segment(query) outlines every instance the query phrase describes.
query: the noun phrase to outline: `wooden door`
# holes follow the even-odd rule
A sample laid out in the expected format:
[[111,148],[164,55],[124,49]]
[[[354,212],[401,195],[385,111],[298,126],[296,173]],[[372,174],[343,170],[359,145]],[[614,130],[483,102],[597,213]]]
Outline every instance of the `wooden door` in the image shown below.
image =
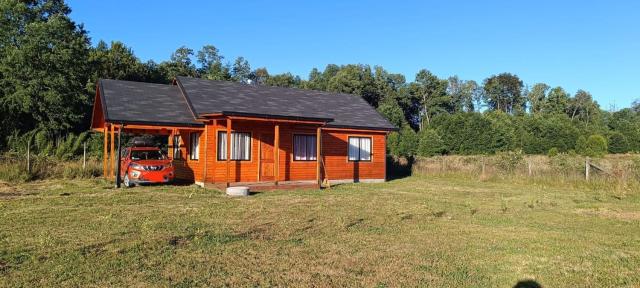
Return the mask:
[[262,134],[260,144],[260,181],[274,181],[274,169],[275,165],[274,160],[274,134]]

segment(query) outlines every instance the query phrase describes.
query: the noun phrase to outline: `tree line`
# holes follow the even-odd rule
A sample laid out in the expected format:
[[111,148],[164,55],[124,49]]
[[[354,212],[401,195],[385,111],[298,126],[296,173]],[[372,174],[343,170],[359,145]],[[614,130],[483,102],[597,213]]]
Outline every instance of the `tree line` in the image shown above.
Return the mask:
[[490,76],[480,83],[453,76],[443,79],[426,69],[420,70],[411,81],[401,74],[389,72],[382,67],[359,64],[340,65],[330,64],[322,69],[312,69],[306,80],[290,73],[270,74],[266,67],[252,68],[248,60],[240,56],[228,61],[216,46],[206,45],[197,50],[183,46],[176,49],[165,62],[141,61],[125,43],[100,41],[92,46],[86,31],[69,17],[70,9],[63,1],[43,0],[23,1],[12,0],[0,2],[0,56],[0,121],[0,150],[11,150],[31,139],[40,147],[50,147],[51,143],[64,141],[68,135],[86,131],[89,127],[96,81],[101,78],[162,83],[170,83],[175,76],[188,76],[216,80],[235,81],[247,84],[300,88],[353,94],[363,98],[400,129],[388,136],[388,151],[397,156],[429,156],[443,154],[485,154],[518,150],[530,154],[575,152],[587,155],[640,151],[640,102],[636,101],[631,108],[609,111],[603,110],[588,91],[578,90],[573,95],[561,87],[551,87],[545,83],[525,84],[516,74],[504,73]]

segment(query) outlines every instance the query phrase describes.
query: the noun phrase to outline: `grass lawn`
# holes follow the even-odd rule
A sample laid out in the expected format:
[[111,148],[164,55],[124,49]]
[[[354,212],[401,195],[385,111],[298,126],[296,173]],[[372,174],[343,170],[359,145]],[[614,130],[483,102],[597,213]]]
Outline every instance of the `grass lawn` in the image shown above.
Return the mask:
[[246,198],[228,198],[218,191],[191,186],[176,187],[158,186],[116,190],[102,180],[48,181],[11,186],[0,183],[0,286],[178,286],[362,286],[371,287],[420,286],[511,287],[521,280],[533,279],[544,287],[597,287],[610,286],[637,287],[640,283],[640,191],[617,192],[578,185],[547,182],[527,183],[522,180],[502,180],[480,181],[459,176],[420,177],[415,176],[382,184],[341,185],[329,190],[307,190],[258,193]]

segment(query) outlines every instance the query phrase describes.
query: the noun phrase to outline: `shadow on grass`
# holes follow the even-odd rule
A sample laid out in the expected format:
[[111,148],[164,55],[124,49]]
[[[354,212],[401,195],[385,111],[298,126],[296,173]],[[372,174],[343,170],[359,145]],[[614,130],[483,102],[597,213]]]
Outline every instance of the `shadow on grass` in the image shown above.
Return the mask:
[[415,161],[413,157],[403,157],[387,156],[386,166],[387,172],[387,180],[395,180],[405,178],[411,176],[412,172],[412,167]]
[[537,281],[529,279],[525,280],[521,280],[516,283],[513,287],[514,288],[542,288],[542,284],[541,286]]

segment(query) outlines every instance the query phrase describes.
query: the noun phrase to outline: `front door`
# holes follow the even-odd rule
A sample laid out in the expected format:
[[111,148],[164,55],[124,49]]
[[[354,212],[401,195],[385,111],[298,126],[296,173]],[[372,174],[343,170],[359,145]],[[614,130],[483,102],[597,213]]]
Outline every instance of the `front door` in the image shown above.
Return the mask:
[[274,134],[262,134],[260,138],[260,181],[273,181],[274,179]]

